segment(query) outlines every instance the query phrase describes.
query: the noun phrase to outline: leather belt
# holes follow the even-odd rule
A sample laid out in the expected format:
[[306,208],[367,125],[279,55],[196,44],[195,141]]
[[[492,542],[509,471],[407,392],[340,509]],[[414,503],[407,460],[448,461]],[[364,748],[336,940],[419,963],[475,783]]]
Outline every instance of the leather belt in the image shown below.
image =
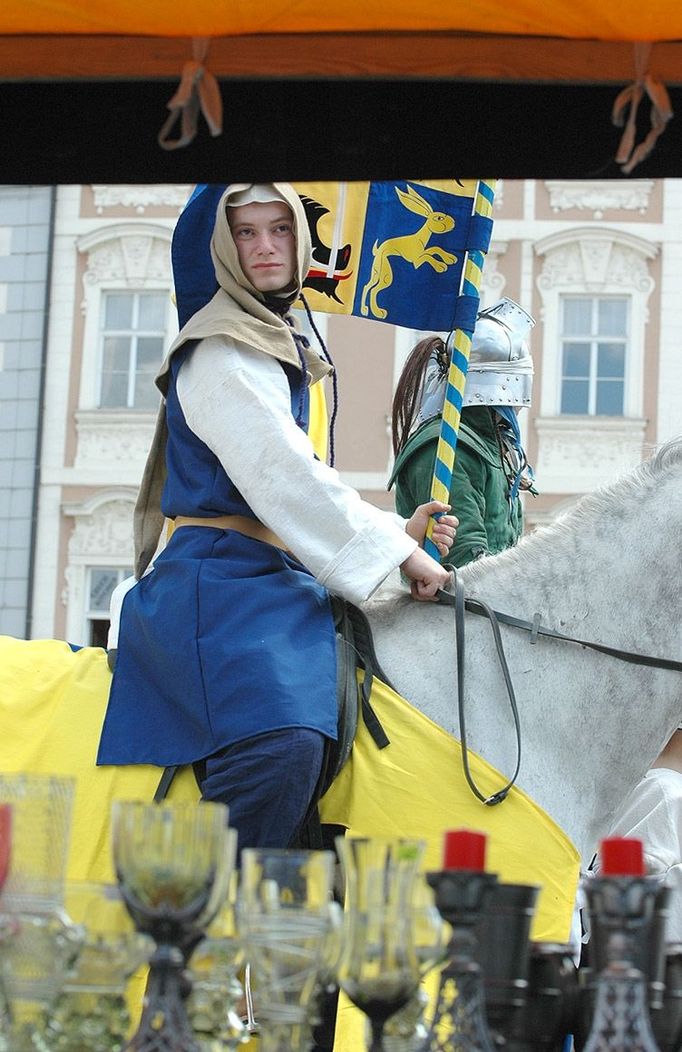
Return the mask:
[[184,526],[201,526],[224,530],[233,530],[253,539],[273,545],[285,551],[289,550],[275,533],[258,520],[238,515],[225,515],[208,518],[177,516],[174,521],[175,529]]

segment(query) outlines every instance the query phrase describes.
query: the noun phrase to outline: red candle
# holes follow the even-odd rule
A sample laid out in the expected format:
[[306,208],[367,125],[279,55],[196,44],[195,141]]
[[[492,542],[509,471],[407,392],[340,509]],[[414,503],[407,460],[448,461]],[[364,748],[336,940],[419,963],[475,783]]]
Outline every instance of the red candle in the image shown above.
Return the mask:
[[8,804],[0,804],[0,887],[1,889],[8,875],[11,843],[11,806]]
[[602,840],[600,850],[601,861],[600,874],[604,876],[630,876],[637,877],[645,875],[642,841],[634,838],[618,837],[611,837]]
[[464,829],[447,831],[444,838],[443,859],[443,870],[465,870],[481,872],[485,870],[486,834]]

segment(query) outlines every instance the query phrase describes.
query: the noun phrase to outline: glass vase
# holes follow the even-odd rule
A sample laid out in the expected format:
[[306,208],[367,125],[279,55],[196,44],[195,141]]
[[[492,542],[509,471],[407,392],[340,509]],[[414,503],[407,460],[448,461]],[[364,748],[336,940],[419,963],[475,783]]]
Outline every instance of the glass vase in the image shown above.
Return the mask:
[[[5,846],[0,852],[4,881],[0,903],[0,982],[3,988],[5,1008],[0,1010],[6,1017],[7,1042],[12,1052],[40,1046],[47,1016],[80,947],[80,932],[59,914],[63,900],[75,783],[71,778],[19,773],[0,775],[0,807],[2,815],[0,838]],[[11,829],[11,854],[7,857],[8,833]]]
[[2,897],[2,907],[5,912],[47,913],[63,904],[63,892],[70,841],[71,822],[75,787],[75,779],[19,773],[15,774],[0,774],[0,805],[8,805],[11,809],[11,861],[6,873]]

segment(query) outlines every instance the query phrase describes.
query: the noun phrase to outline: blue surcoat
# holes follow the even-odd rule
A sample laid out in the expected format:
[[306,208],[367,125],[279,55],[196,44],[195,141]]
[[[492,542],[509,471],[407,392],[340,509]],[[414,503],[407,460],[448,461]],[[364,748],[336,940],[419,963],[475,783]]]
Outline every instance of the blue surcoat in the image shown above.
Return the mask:
[[[335,636],[328,593],[295,557],[279,548],[234,531],[202,526],[184,526],[175,530],[152,570],[126,594],[121,615],[117,661],[98,754],[98,764],[148,763],[163,766],[195,762],[228,745],[271,731],[291,727],[311,728],[333,739],[336,735]],[[166,516],[210,517],[228,515],[255,517],[215,454],[188,428],[175,390],[178,371],[195,344],[173,355],[167,401],[168,440],[166,450],[167,477],[161,507]],[[282,364],[290,385],[292,414],[300,427],[307,427],[308,400],[299,369]]]

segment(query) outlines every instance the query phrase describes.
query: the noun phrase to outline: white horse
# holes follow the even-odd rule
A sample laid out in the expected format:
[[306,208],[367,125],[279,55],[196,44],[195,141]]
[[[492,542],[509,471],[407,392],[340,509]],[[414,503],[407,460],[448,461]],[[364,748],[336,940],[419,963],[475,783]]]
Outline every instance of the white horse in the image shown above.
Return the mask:
[[[654,458],[614,485],[584,499],[566,517],[522,540],[518,547],[460,571],[466,594],[482,598],[495,609],[530,621],[539,612],[542,625],[580,638],[662,658],[682,660],[682,440],[665,446]],[[522,760],[518,784],[569,837],[584,860],[588,861],[628,792],[633,789],[682,718],[682,676],[680,672],[629,664],[570,643],[539,638],[532,646],[526,633],[502,626],[502,635],[519,706],[522,737]],[[110,680],[104,651],[88,647],[74,654],[66,644],[55,641],[24,642],[0,637],[0,771],[34,770],[77,775],[86,784],[76,803],[80,835],[75,876],[99,876],[106,838],[104,798],[119,793],[151,800],[159,777],[158,768],[94,768],[94,761]],[[367,606],[380,662],[399,693],[448,733],[459,738],[453,608],[417,602],[386,591]],[[466,709],[469,747],[508,777],[516,763],[516,742],[509,704],[486,620],[467,614]],[[184,792],[197,795],[190,771],[184,775]],[[412,798],[405,801],[405,814],[412,809]]]
[[[585,497],[566,516],[524,538],[515,548],[458,571],[466,594],[483,600],[494,609],[531,622],[537,612],[543,625],[574,637],[648,655],[682,661],[682,439],[665,445],[654,457],[617,482]],[[522,761],[517,784],[551,815],[588,862],[628,792],[634,788],[682,718],[682,673],[627,663],[574,644],[540,637],[531,645],[529,633],[502,625],[502,637],[517,698],[522,732]],[[397,690],[441,727],[458,738],[454,617],[452,607],[420,604],[384,592],[367,607],[379,660]],[[516,741],[509,703],[487,620],[469,613],[466,617],[465,704],[468,745],[510,778],[516,762]]]

